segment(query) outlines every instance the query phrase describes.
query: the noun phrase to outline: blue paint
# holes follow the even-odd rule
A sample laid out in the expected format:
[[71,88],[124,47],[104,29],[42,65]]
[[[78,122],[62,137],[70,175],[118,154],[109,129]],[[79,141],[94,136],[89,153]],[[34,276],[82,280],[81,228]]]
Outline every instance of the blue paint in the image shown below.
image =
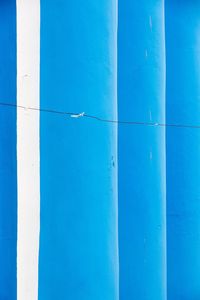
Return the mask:
[[[200,197],[200,186],[199,182],[200,174],[200,131],[193,129],[183,129],[169,128],[167,131],[167,194],[168,240],[168,300],[197,300],[200,296]],[[166,38],[167,60],[167,123],[195,124],[200,124],[200,49],[200,1],[190,1],[166,0]]]
[[[118,300],[118,258],[117,225],[117,150],[116,125],[100,123],[94,120],[83,118],[76,119],[52,114],[41,113],[40,153],[41,169],[41,225],[39,271],[39,300],[67,299],[80,300]],[[103,0],[99,1],[87,0],[82,4],[77,0],[72,1],[60,0],[41,0],[41,108],[49,108],[79,113],[84,112],[102,117],[116,119],[116,39],[117,33],[116,4],[114,0]]]
[[[165,129],[157,127],[133,126],[119,125],[119,246],[120,268],[120,300],[130,300],[134,299],[143,300],[166,300],[166,220],[165,216],[166,210],[165,198],[166,194],[165,177]],[[165,45],[164,22],[164,4],[162,0],[145,0],[139,1],[119,0],[119,7],[118,65],[118,112],[120,120],[128,120],[165,123]]]
[[[0,106],[0,111],[0,299],[7,299],[12,300],[16,299],[16,212],[17,208],[16,201],[16,110],[12,108]],[[0,102],[16,103],[16,6],[15,0],[2,0],[0,3],[0,83]]]

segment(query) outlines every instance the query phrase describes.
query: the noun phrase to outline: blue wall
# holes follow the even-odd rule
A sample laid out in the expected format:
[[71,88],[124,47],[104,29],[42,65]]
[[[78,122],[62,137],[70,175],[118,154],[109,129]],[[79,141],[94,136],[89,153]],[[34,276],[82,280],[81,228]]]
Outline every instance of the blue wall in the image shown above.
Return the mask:
[[[198,300],[200,293],[199,277],[200,263],[200,169],[200,132],[196,129],[168,127],[119,125],[117,142],[117,125],[86,118],[75,119],[68,116],[41,112],[41,158],[41,220],[39,279],[39,300],[71,299],[76,300],[166,300],[168,292],[168,300]],[[119,19],[117,24],[117,0],[86,0],[82,6],[78,0],[41,0],[41,108],[46,108],[79,113],[83,112],[103,118],[158,123],[200,125],[200,1],[166,0],[164,15],[164,0],[143,0],[139,1],[119,0],[118,15]],[[17,220],[16,135],[16,109],[0,105],[0,295],[0,299],[16,300],[16,242]],[[16,104],[16,0],[0,0],[0,102]],[[166,182],[167,186],[167,222],[168,232],[166,245]],[[166,247],[168,255],[168,261],[166,269]]]
[[[39,279],[39,300],[67,299],[80,300],[116,300],[118,296],[118,259],[117,226],[117,152],[116,125],[101,123],[97,121],[84,118],[77,119],[51,114],[41,113],[41,227],[40,250]],[[41,0],[41,108],[51,108],[65,111],[84,112],[106,118],[117,119],[116,94],[116,48],[117,33],[116,4],[114,0],[85,0],[84,4],[77,0],[72,1],[60,0]]]
[[[168,236],[168,299],[173,300],[181,299],[186,300],[199,299],[200,291],[200,199],[200,185],[199,181],[200,175],[200,133],[199,129],[177,128],[168,128],[167,133],[167,170]],[[167,60],[167,122],[179,124],[200,124],[200,13],[200,1],[188,1],[166,0],[166,38]]]
[[[120,265],[120,300],[130,300],[134,299],[147,300],[166,300],[166,220],[165,216],[166,210],[165,197],[166,191],[165,180],[165,129],[158,127],[119,125],[119,243]],[[139,1],[119,0],[119,26],[118,49],[118,108],[119,120],[129,120],[159,123],[165,123],[165,45],[164,22],[164,0],[143,0]]]
[[[16,299],[16,110],[12,108],[0,106],[0,299],[7,299],[12,300]],[[16,103],[16,9],[14,0],[2,0],[0,3],[0,102]]]

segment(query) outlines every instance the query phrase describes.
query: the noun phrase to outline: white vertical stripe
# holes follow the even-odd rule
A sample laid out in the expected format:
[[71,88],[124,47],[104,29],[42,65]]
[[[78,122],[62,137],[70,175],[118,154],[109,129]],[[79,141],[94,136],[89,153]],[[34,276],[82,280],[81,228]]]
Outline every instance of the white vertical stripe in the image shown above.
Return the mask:
[[[40,212],[40,183],[39,160],[39,112],[29,110],[25,110],[18,108],[17,113],[17,150],[18,180],[18,231],[17,254],[17,300],[34,300],[38,299],[38,265]],[[17,0],[17,105],[29,106],[39,108],[39,71],[40,49],[40,0]]]

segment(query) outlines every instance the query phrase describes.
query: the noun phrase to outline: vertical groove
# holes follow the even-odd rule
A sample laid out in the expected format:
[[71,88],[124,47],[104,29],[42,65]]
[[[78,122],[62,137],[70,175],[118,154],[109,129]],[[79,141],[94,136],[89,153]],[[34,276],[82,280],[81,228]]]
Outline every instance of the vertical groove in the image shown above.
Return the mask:
[[[16,209],[17,199],[17,185],[16,162],[16,109],[11,109],[5,106],[0,108],[0,130],[1,134],[0,141],[0,299],[16,300],[16,241],[17,213]],[[11,98],[15,106],[16,102],[16,4],[15,0],[10,0],[6,1],[0,1],[0,75],[0,102],[9,102]]]

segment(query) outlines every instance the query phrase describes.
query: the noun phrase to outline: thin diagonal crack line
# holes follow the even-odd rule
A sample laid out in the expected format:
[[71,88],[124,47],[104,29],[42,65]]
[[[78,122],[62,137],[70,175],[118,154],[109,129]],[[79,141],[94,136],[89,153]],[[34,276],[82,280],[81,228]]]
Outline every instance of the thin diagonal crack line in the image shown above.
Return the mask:
[[4,106],[18,108],[35,111],[42,112],[51,113],[55,114],[72,116],[88,118],[97,120],[98,121],[106,123],[120,124],[129,125],[140,125],[152,127],[166,127],[185,128],[200,129],[200,125],[181,124],[163,123],[152,122],[132,121],[128,121],[116,120],[106,119],[93,115],[91,115],[84,113],[71,112],[55,110],[54,109],[50,109],[31,107],[20,105],[19,105],[12,103],[8,103],[0,102],[0,106]]

